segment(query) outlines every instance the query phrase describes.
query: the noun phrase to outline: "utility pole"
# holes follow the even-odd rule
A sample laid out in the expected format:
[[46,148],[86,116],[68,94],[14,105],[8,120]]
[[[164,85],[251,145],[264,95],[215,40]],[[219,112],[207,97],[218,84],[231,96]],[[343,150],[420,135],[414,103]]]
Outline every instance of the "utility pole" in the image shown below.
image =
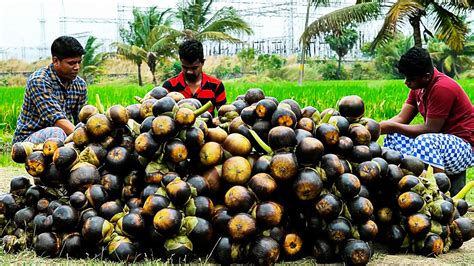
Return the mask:
[[47,55],[47,50],[48,50],[46,42],[46,28],[45,26],[46,22],[44,10],[44,4],[42,1],[40,5],[40,10],[41,16],[39,20],[40,24],[40,48],[39,46],[40,57],[44,59]]
[[[303,82],[304,74],[304,68],[305,60],[306,46],[304,40],[302,40],[301,43],[301,57],[299,71],[300,73],[298,83],[299,86],[302,86]],[[313,0],[308,0],[306,13],[305,24],[303,31],[305,31],[308,25],[309,21],[309,14],[312,1]]]

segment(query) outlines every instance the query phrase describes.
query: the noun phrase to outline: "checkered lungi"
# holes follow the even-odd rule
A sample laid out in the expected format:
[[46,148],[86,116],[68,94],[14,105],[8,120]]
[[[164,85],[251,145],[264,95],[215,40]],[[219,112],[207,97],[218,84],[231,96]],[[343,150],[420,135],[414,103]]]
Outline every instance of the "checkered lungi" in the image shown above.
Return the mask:
[[57,138],[63,141],[67,138],[67,136],[63,129],[62,129],[58,127],[49,127],[42,129],[34,133],[33,133],[25,139],[25,141],[30,142],[37,144],[38,143],[42,143],[49,138]]
[[474,155],[470,144],[455,135],[438,133],[422,134],[415,138],[411,138],[398,133],[394,133],[392,134],[387,134],[384,140],[384,146],[398,151],[403,154],[415,156],[427,164],[431,165],[434,167],[442,169],[448,174],[456,174],[461,172],[474,165]]

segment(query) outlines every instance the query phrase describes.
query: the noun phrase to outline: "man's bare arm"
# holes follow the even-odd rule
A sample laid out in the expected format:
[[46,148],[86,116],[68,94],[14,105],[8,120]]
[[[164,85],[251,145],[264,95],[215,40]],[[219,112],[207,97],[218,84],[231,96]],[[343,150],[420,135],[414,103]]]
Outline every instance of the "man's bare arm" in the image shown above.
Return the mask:
[[384,134],[391,133],[399,133],[411,137],[416,137],[422,134],[431,133],[439,133],[441,130],[445,122],[445,118],[428,118],[424,124],[408,125],[391,121],[390,120],[381,122],[381,128],[384,128]]
[[65,131],[66,135],[70,135],[74,130],[75,127],[69,120],[65,119],[60,119],[55,122],[55,126],[59,127]]

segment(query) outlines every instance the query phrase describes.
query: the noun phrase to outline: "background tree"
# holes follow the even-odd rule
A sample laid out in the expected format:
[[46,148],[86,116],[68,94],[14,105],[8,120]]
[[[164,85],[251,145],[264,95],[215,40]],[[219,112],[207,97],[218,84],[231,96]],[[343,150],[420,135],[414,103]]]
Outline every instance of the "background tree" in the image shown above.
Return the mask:
[[471,69],[473,65],[474,49],[474,41],[467,41],[463,48],[460,52],[454,50],[444,42],[437,39],[432,39],[428,45],[428,49],[435,65],[441,71],[452,77],[459,78],[461,73],[466,70]]
[[337,54],[338,58],[338,64],[336,74],[337,79],[341,79],[340,72],[341,74],[341,62],[343,57],[353,48],[356,43],[358,38],[358,34],[356,30],[351,26],[350,27],[346,27],[340,30],[337,30],[330,34],[325,37],[325,42],[328,43],[330,48]]
[[85,53],[82,59],[82,66],[79,75],[87,81],[85,82],[92,83],[100,75],[104,73],[104,71],[101,65],[105,61],[106,57],[106,53],[100,53],[97,51],[102,45],[101,43],[97,43],[97,38],[93,36],[89,36],[86,43],[85,48],[84,46]]

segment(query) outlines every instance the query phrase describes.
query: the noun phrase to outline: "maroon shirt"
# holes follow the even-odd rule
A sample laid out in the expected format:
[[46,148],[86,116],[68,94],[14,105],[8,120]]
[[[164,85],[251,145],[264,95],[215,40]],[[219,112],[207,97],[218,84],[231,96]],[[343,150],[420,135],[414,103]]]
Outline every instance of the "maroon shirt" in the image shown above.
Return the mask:
[[219,79],[209,76],[202,72],[202,77],[201,86],[197,89],[195,93],[193,94],[189,86],[186,84],[183,71],[180,74],[164,82],[163,87],[170,91],[174,91],[179,92],[183,94],[185,98],[194,98],[199,100],[204,106],[208,101],[212,101],[214,106],[208,110],[212,115],[214,110],[218,108],[226,103],[226,94],[225,89],[223,83]]
[[407,104],[417,107],[418,111],[426,121],[427,117],[438,119],[446,119],[444,124],[440,132],[443,133],[455,135],[467,141],[474,149],[474,107],[467,95],[457,82],[436,69],[434,69],[433,79],[428,87],[423,89],[411,90],[406,101]]

